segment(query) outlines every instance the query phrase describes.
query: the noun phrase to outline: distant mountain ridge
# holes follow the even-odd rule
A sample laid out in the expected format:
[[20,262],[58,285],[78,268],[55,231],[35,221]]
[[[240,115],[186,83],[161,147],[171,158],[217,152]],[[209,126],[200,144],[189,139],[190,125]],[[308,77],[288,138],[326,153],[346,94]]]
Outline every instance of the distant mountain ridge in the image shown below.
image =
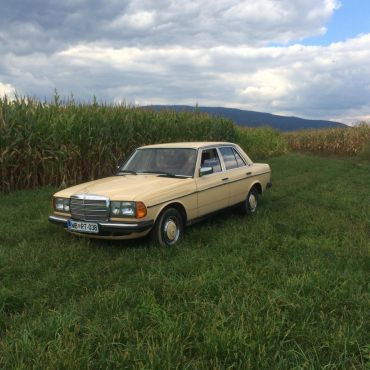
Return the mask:
[[266,113],[238,109],[234,108],[214,107],[196,107],[184,105],[151,105],[144,108],[151,108],[157,110],[162,110],[189,111],[193,112],[196,110],[216,116],[221,116],[230,119],[240,126],[248,126],[253,127],[270,126],[281,131],[292,131],[306,129],[314,129],[340,127],[349,127],[343,123],[325,120],[313,120],[290,116],[283,116]]

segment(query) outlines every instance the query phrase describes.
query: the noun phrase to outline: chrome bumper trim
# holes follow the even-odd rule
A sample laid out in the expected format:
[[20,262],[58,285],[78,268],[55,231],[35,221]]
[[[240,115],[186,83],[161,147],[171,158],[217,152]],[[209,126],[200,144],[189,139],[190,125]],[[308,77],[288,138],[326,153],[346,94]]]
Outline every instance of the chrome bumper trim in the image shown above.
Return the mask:
[[65,218],[54,216],[49,216],[48,219],[50,222],[59,224],[63,224],[67,225],[67,219]]
[[[135,223],[125,223],[109,222],[87,221],[85,222],[94,222],[98,224],[99,228],[102,232],[116,232],[122,230],[123,232],[127,231],[128,232],[138,232],[145,231],[151,228],[154,224],[153,219],[148,221],[142,221]],[[60,217],[56,216],[49,216],[48,219],[51,222],[62,226],[67,227],[67,218]]]

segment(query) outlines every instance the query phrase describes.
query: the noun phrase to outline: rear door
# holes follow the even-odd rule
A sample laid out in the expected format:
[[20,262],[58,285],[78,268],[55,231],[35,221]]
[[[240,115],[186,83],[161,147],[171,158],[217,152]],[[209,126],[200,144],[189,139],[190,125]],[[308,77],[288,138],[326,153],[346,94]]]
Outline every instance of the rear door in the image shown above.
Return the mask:
[[225,169],[225,175],[224,177],[229,184],[229,206],[234,205],[241,202],[245,200],[246,197],[252,182],[252,179],[247,178],[252,174],[250,167],[241,156],[236,149],[232,146],[223,146],[219,148],[219,149]]
[[[198,215],[199,217],[218,210],[227,207],[229,202],[229,193],[227,179],[222,163],[220,160],[219,154],[216,148],[207,148],[201,150],[199,163],[197,167],[198,174],[195,177],[198,195]],[[213,167],[213,173],[199,177],[199,171],[200,167]]]

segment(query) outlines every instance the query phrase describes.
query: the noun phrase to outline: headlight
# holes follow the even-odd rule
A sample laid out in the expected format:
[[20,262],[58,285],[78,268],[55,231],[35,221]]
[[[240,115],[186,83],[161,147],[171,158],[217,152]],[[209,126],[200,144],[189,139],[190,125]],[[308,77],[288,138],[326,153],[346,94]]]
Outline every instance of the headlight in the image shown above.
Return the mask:
[[63,212],[69,212],[70,210],[70,199],[68,198],[54,198],[54,208],[56,211]]
[[146,216],[147,212],[145,205],[141,202],[132,202],[122,201],[120,202],[114,201],[110,203],[111,211],[111,217],[131,217],[142,218]]

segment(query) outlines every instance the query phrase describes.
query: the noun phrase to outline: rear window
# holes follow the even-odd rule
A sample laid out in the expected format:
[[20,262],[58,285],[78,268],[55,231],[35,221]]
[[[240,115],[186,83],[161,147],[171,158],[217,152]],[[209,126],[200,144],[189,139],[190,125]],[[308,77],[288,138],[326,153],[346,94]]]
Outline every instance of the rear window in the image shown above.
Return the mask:
[[243,166],[245,166],[245,163],[239,154],[234,148],[230,147],[223,147],[219,148],[220,151],[225,164],[226,170],[227,170]]
[[241,167],[246,165],[245,161],[242,158],[239,154],[234,148],[233,151],[236,158],[238,165],[238,167]]

